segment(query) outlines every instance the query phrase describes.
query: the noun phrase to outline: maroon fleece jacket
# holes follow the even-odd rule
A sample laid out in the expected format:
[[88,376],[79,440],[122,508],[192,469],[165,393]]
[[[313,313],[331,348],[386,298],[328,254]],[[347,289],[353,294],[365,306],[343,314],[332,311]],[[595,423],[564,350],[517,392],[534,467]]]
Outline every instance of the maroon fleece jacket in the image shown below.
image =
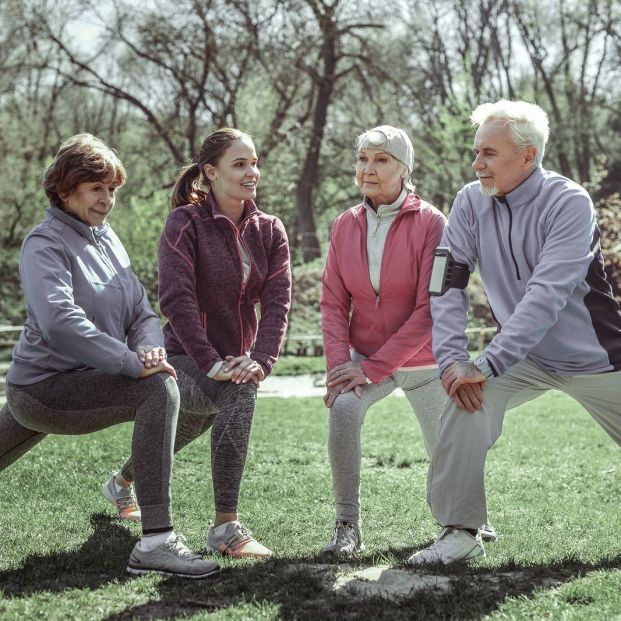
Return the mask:
[[[244,215],[238,227],[219,211],[213,198],[209,197],[205,202],[177,207],[168,216],[160,241],[159,252],[159,294],[161,310],[167,320],[163,330],[168,355],[189,355],[201,370],[208,373],[215,363],[229,355],[236,356],[246,354],[260,364],[267,376],[275,363],[284,338],[291,297],[291,275],[288,240],[283,224],[277,217],[260,212],[253,201],[246,201]],[[237,242],[238,235],[251,261],[251,268],[247,282],[243,284],[243,265]],[[254,306],[260,302],[260,318],[258,322]]]

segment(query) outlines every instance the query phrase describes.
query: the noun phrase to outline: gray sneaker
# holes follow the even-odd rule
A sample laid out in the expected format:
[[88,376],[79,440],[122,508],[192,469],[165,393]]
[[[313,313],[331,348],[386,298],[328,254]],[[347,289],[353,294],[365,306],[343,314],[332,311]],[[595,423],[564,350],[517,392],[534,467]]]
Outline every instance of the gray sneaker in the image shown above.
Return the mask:
[[193,553],[185,544],[185,538],[178,534],[174,534],[167,541],[151,551],[145,551],[140,549],[137,543],[130,556],[127,567],[127,572],[136,575],[142,575],[156,573],[186,578],[199,579],[205,578],[219,571],[220,567],[217,563],[203,559],[200,555]]
[[479,530],[480,532],[482,541],[489,542],[496,542],[498,538],[497,532],[491,523],[487,522],[481,526]]
[[353,557],[362,552],[365,548],[362,538],[361,528],[357,522],[337,521],[332,540],[322,550],[322,554],[331,554],[337,558],[348,559]]

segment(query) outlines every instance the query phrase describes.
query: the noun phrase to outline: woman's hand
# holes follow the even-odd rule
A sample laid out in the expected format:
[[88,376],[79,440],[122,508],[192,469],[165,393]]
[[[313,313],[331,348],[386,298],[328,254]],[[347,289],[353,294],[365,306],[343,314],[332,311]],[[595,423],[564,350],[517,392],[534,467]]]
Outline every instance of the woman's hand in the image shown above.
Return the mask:
[[327,385],[330,389],[338,384],[345,384],[340,392],[346,392],[359,385],[364,385],[368,382],[366,376],[361,366],[358,362],[347,362],[333,368],[327,375]]
[[140,360],[147,369],[158,366],[162,360],[166,360],[166,351],[164,347],[151,345],[141,345],[137,347],[136,352]]
[[[331,408],[337,397],[345,391],[345,383],[337,384],[332,387],[327,387],[326,393],[323,398],[324,403],[327,408]],[[362,386],[357,385],[353,387],[354,394],[360,399],[362,395]]]
[[177,375],[175,369],[163,358],[156,366],[144,367],[142,375],[139,377],[144,378],[162,372],[167,373],[177,380]]
[[236,384],[245,383],[252,381],[258,386],[260,381],[266,378],[261,365],[247,356],[243,355],[238,357],[226,356],[221,370],[231,375],[230,380]]

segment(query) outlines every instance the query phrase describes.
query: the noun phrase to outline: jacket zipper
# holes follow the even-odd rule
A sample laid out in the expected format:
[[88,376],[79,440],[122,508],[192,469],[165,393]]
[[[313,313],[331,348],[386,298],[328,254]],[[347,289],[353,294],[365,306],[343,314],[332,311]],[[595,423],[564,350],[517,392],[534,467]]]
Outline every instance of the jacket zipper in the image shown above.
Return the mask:
[[[229,223],[233,230],[235,246],[239,261],[241,273],[241,285],[237,308],[240,333],[240,356],[245,354],[243,346],[244,342],[244,335],[243,324],[241,314],[241,301],[246,289],[246,285],[250,278],[252,271],[252,262],[246,246],[241,238],[241,227],[250,216],[241,222],[239,230],[226,216],[219,216],[217,215],[213,217],[224,217]],[[250,270],[248,275],[248,279],[244,282],[244,277],[243,260],[239,248],[237,238],[239,237],[240,242],[244,248],[250,262]]]
[[509,224],[508,239],[510,252],[513,262],[515,269],[517,280],[521,280],[521,278],[517,262],[515,256],[512,243],[512,211],[508,201],[505,196],[498,199],[502,203],[507,207],[509,219]]
[[[370,273],[368,269],[367,270],[370,286],[375,295],[375,304],[376,308],[379,308],[381,299],[381,292],[382,272],[384,264],[383,259],[383,250],[382,255],[382,263],[380,267],[380,275],[379,290],[376,294],[370,279]],[[357,217],[357,221],[362,233],[363,241],[364,254],[366,258],[367,269],[368,268],[369,262],[365,231]],[[390,236],[398,219],[399,219],[403,216],[400,212],[394,219],[390,226],[385,239],[384,248],[385,249]],[[379,224],[375,232],[376,234]],[[366,219],[366,213],[365,215],[365,221]]]

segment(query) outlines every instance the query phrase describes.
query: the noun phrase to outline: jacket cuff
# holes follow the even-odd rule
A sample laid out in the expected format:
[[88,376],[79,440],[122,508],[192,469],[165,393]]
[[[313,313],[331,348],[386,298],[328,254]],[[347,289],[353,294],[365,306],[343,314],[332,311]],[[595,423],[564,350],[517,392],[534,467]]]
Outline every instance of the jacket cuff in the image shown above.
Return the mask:
[[249,357],[256,362],[262,367],[265,378],[272,372],[273,365],[266,355],[264,356],[255,352],[251,352]]
[[126,354],[121,368],[120,373],[137,379],[142,376],[144,369],[144,364],[140,360],[136,352],[128,350]]

